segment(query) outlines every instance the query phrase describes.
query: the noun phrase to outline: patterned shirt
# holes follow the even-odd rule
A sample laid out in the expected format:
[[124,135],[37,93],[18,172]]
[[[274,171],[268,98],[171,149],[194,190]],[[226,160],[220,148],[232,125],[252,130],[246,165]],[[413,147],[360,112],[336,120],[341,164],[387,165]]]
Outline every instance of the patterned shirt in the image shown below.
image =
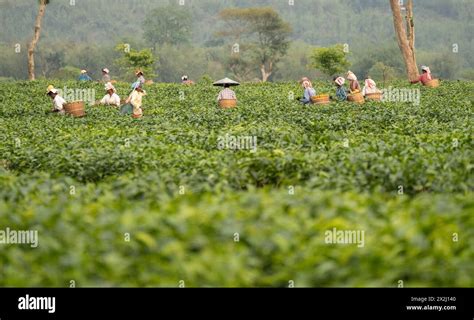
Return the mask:
[[219,94],[217,99],[218,101],[223,100],[237,100],[235,92],[228,88],[224,88]]
[[338,100],[343,101],[347,100],[347,94],[346,89],[342,86],[341,86],[337,88],[336,92],[336,96]]

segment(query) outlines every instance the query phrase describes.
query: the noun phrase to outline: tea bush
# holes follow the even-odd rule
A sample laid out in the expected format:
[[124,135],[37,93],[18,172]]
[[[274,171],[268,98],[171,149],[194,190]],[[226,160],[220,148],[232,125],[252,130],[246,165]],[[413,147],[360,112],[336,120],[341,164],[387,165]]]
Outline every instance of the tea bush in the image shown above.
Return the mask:
[[[421,88],[421,105],[398,102],[368,102],[362,106],[338,102],[327,106],[301,106],[296,99],[302,90],[295,84],[247,84],[236,89],[240,105],[234,110],[219,110],[216,105],[218,89],[202,83],[192,87],[168,84],[150,85],[144,100],[144,119],[137,120],[121,115],[111,107],[87,106],[87,117],[78,119],[50,114],[51,101],[45,94],[46,82],[0,83],[0,230],[7,228],[39,230],[40,247],[0,245],[0,286],[67,286],[72,279],[80,286],[177,286],[181,279],[189,286],[287,286],[292,279],[296,286],[397,286],[400,279],[407,286],[473,286],[474,230],[473,184],[472,97],[474,86],[471,82],[446,82],[437,90]],[[365,246],[326,244],[324,233],[332,228],[365,231]],[[257,138],[256,150],[220,150],[218,140],[226,135]],[[100,97],[103,93],[102,84],[54,83],[57,88],[94,88]],[[320,82],[315,85],[319,92],[334,92],[330,84]],[[127,94],[128,84],[118,84],[120,96]],[[403,83],[392,83],[392,87],[405,87]]]

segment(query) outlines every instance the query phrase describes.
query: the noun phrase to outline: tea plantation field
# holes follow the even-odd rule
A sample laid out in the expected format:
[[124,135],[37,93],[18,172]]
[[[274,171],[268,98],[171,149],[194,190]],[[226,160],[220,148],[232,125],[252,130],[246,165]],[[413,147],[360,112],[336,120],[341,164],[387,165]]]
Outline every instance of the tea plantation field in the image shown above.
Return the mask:
[[[47,81],[0,83],[0,229],[38,230],[39,246],[0,244],[0,286],[70,286],[72,280],[76,286],[281,286],[407,286],[474,286],[473,102],[474,82],[446,82],[438,89],[421,88],[420,105],[401,102],[369,102],[363,105],[336,103],[326,106],[302,106],[293,98],[303,94],[297,84],[246,84],[236,89],[240,104],[236,110],[219,110],[216,105],[217,89],[205,82],[192,87],[169,84],[156,84],[145,87],[148,93],[144,100],[144,118],[137,120],[121,115],[111,107],[87,106],[87,117],[78,119],[50,114],[51,102],[45,94]],[[327,244],[325,233],[333,229],[365,231],[365,244]],[[254,137],[256,149],[221,148],[218,143],[224,137]],[[93,88],[99,100],[103,94],[103,85],[71,82],[53,83],[58,88]],[[330,83],[316,83],[319,93],[333,91]],[[129,84],[118,84],[118,94],[125,97]],[[393,87],[406,87],[405,83],[393,83]]]

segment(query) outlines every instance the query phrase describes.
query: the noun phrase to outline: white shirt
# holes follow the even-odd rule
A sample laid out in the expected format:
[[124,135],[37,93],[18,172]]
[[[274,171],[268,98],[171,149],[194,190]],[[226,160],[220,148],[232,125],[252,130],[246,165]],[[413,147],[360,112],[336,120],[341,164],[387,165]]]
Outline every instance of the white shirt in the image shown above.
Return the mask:
[[53,109],[58,111],[60,112],[64,112],[64,104],[66,104],[66,101],[60,96],[58,95],[57,94],[53,100]]
[[111,97],[109,94],[106,94],[100,102],[102,104],[107,105],[111,105],[120,106],[121,100],[120,102],[120,97],[115,93],[113,93]]

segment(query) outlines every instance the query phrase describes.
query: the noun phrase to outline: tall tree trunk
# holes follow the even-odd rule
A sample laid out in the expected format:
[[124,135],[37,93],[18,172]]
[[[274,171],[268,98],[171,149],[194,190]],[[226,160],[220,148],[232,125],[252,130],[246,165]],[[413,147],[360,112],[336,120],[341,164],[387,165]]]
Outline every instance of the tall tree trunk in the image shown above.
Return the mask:
[[404,25],[399,0],[390,0],[390,3],[393,14],[395,32],[396,32],[398,43],[404,60],[409,81],[414,81],[418,79],[419,73],[416,61],[415,50],[415,33],[413,17],[413,0],[407,0],[406,31]]
[[42,20],[46,9],[47,1],[45,0],[40,0],[39,10],[36,19],[34,31],[34,36],[31,42],[28,49],[28,68],[29,80],[35,80],[35,71],[34,52],[40,36]]
[[265,65],[266,64],[262,64],[260,70],[261,70],[262,78],[262,82],[267,82],[269,78],[272,74],[273,70],[273,62],[270,62],[268,72]]

